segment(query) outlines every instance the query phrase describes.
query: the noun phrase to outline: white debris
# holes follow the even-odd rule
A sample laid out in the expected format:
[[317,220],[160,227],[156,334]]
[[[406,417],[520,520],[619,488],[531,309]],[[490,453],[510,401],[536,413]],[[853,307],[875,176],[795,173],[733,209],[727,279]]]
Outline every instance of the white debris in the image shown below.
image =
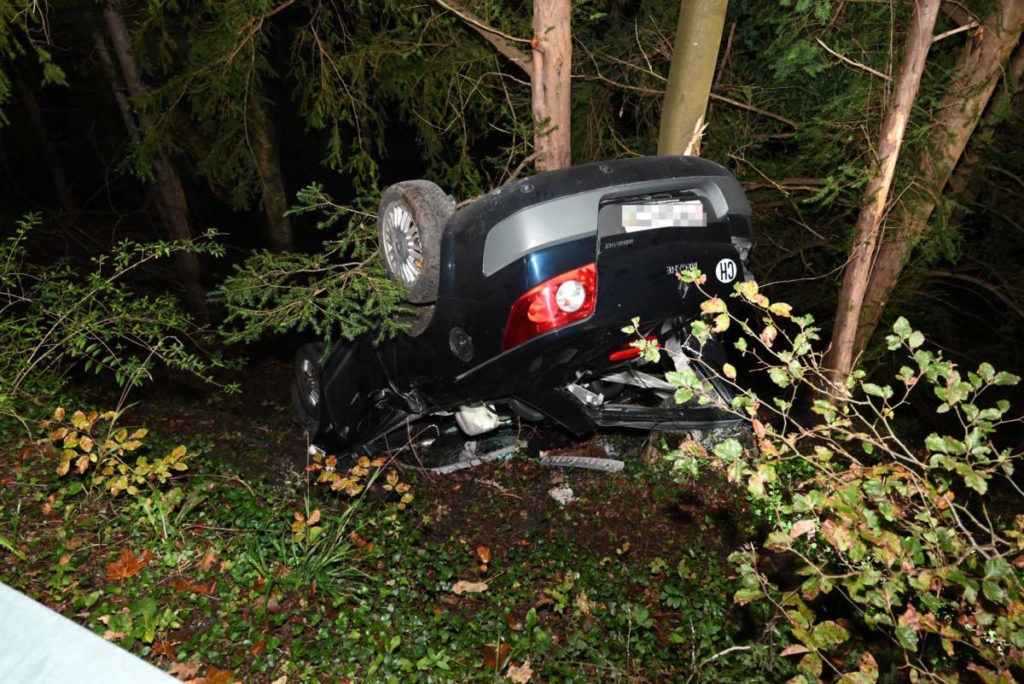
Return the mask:
[[616,459],[591,457],[568,455],[555,455],[551,456],[545,456],[540,459],[540,465],[556,467],[569,467],[582,468],[607,472],[610,473],[617,473],[622,471],[624,467],[624,462]]
[[574,492],[571,487],[565,486],[550,489],[548,493],[553,499],[561,505],[564,506],[575,500]]

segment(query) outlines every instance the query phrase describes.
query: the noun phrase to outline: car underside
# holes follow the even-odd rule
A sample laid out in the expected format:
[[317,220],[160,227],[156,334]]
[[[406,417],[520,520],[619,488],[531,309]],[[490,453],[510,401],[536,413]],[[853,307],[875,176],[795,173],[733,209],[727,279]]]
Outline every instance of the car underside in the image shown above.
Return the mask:
[[[731,394],[715,375],[726,360],[723,349],[713,341],[697,344],[688,331],[706,296],[725,296],[746,276],[745,263],[751,242],[750,207],[737,180],[718,164],[692,157],[647,157],[588,164],[514,180],[456,210],[454,201],[431,182],[409,181],[392,186],[383,193],[378,220],[381,248],[389,275],[405,283],[410,310],[408,332],[376,345],[371,334],[334,346],[324,359],[321,345],[306,345],[297,353],[292,391],[293,415],[318,446],[337,452],[353,451],[422,417],[451,414],[466,434],[481,434],[496,427],[502,413],[530,421],[551,421],[578,435],[601,428],[686,429],[737,421],[719,402],[677,404],[664,372],[689,367],[706,380],[726,404]],[[639,345],[629,344],[644,337],[664,351],[660,363],[645,364]],[[678,274],[696,268],[708,276],[700,291]]]

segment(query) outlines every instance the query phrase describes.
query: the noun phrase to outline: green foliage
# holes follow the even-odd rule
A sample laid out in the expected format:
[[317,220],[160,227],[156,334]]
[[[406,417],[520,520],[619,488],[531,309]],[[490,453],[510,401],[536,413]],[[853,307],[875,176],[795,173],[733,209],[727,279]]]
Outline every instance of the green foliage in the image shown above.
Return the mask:
[[[766,520],[772,527],[762,548],[751,546],[730,556],[742,577],[736,603],[768,602],[791,624],[796,642],[785,654],[802,656],[799,666],[805,681],[817,681],[827,669],[849,681],[876,681],[877,661],[889,648],[869,645],[853,668],[837,665],[836,654],[866,647],[850,641],[850,631],[837,621],[835,605],[819,599],[831,593],[843,596],[844,615],[865,628],[885,632],[898,647],[911,678],[954,675],[966,667],[985,679],[1012,678],[1011,669],[1024,666],[1024,613],[1021,609],[1024,556],[1024,514],[1003,502],[1019,501],[1022,494],[1013,480],[1015,463],[1023,454],[1002,443],[1000,432],[1022,420],[1011,416],[1009,402],[999,396],[1000,388],[1018,384],[1019,378],[984,363],[967,373],[926,347],[925,336],[900,317],[887,340],[888,348],[905,359],[892,384],[871,383],[863,369],[835,382],[821,366],[821,355],[813,347],[818,331],[809,317],[793,316],[787,304],[770,302],[753,281],[737,284],[735,295],[752,313],[753,321],[731,315],[744,334],[741,352],[752,356],[778,389],[769,402],[740,387],[732,408],[750,418],[759,448],[749,450],[733,439],[716,446],[712,464],[725,469],[730,480],[745,484],[752,499],[771,505]],[[919,440],[899,426],[912,401],[936,400],[942,426]],[[794,587],[773,576],[766,568],[772,553],[793,556],[803,582]],[[692,325],[698,338],[710,335],[707,320]],[[705,320],[719,313],[720,303],[704,311]],[[811,401],[809,413],[798,408],[805,399]]]
[[278,4],[264,0],[196,1],[180,3],[147,3],[146,16],[135,26],[135,38],[140,64],[156,83],[143,102],[135,103],[149,113],[156,126],[149,127],[132,157],[136,173],[146,178],[152,174],[151,164],[158,154],[185,151],[196,159],[196,170],[218,191],[224,193],[235,208],[249,208],[263,193],[255,156],[267,145],[256,109],[268,106],[263,82],[275,75],[267,56],[271,32],[268,20],[278,10]]
[[51,52],[47,49],[48,37],[48,20],[45,13],[46,6],[30,0],[0,0],[0,126],[9,123],[4,110],[12,94],[12,84],[7,69],[10,64],[30,50],[34,53],[41,70],[43,84],[67,85],[65,72],[53,59]]
[[323,252],[313,254],[260,252],[253,255],[219,286],[216,295],[224,304],[227,314],[224,334],[229,341],[254,341],[264,334],[308,330],[325,340],[335,339],[337,335],[350,340],[367,331],[375,331],[378,339],[389,337],[402,329],[402,323],[393,314],[400,313],[404,295],[399,283],[388,279],[377,250],[374,213],[335,204],[319,185],[313,184],[299,193],[300,207],[293,212],[323,212],[323,218],[316,224],[322,229],[335,227],[346,218],[347,226],[338,231],[338,237],[324,242]]
[[212,232],[188,243],[168,242],[139,243],[125,240],[110,251],[89,259],[85,268],[63,261],[40,266],[27,259],[28,242],[40,219],[35,213],[20,221],[18,231],[0,245],[0,414],[17,416],[46,378],[60,378],[74,368],[111,375],[120,386],[136,386],[148,380],[154,363],[192,373],[211,381],[210,370],[223,364],[218,355],[205,356],[195,351],[192,343],[199,331],[170,295],[154,296],[138,294],[130,285],[130,279],[144,266],[181,250],[221,254]]

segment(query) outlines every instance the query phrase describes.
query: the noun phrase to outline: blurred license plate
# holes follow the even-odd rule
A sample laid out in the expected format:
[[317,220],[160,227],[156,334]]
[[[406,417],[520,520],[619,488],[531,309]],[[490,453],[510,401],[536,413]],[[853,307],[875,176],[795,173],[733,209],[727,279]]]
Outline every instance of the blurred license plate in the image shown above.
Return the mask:
[[702,202],[698,199],[689,201],[652,203],[648,204],[625,204],[621,206],[622,225],[626,233],[669,227],[707,227],[707,219]]

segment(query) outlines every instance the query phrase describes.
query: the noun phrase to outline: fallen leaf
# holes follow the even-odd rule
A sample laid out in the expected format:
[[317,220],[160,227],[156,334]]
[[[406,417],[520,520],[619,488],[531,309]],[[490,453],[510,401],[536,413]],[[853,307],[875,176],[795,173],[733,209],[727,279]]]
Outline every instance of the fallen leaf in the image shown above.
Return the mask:
[[254,644],[250,647],[249,651],[251,655],[256,655],[262,651],[266,646],[266,639],[262,639]]
[[148,550],[144,551],[141,557],[136,557],[134,553],[131,549],[125,549],[120,555],[117,561],[107,564],[107,577],[109,581],[117,581],[130,578],[138,574],[150,562],[150,553]]
[[315,525],[320,520],[321,516],[320,509],[316,509],[311,513],[307,522],[308,525]]
[[213,580],[207,583],[196,583],[178,578],[173,578],[168,582],[174,590],[183,593],[187,592],[205,596],[212,594],[216,588],[217,581]]
[[592,605],[585,592],[581,591],[576,597],[575,602],[578,609],[585,615],[590,615]]
[[452,591],[454,594],[459,595],[470,593],[480,593],[486,591],[489,585],[485,582],[473,582],[461,580],[453,584]]
[[506,675],[510,681],[519,684],[525,684],[530,681],[532,674],[529,658],[520,666],[510,664]]
[[808,648],[800,644],[794,644],[787,647],[781,651],[780,656],[785,656],[803,654],[808,652]]
[[124,638],[125,634],[121,632],[110,630],[106,630],[103,635],[103,638],[108,641],[115,641]]
[[232,670],[221,670],[208,664],[205,676],[190,681],[189,684],[231,684],[233,680],[232,677],[233,673]]
[[214,550],[209,550],[203,557],[201,561],[201,566],[204,572],[208,572],[218,560],[217,552]]
[[155,656],[163,656],[173,661],[176,659],[176,651],[173,645],[167,642],[157,642],[153,644],[151,653]]
[[477,546],[477,553],[482,563],[486,564],[490,563],[491,557],[491,553],[489,548],[484,546]]
[[511,650],[510,644],[502,642],[498,646],[490,645],[486,645],[482,647],[481,651],[484,664],[487,668],[496,669],[503,665]]
[[271,684],[287,684],[288,679],[287,675],[282,675],[282,676],[272,681]]
[[507,623],[508,627],[514,631],[523,631],[523,625],[516,617],[511,614],[506,614],[505,618]]

